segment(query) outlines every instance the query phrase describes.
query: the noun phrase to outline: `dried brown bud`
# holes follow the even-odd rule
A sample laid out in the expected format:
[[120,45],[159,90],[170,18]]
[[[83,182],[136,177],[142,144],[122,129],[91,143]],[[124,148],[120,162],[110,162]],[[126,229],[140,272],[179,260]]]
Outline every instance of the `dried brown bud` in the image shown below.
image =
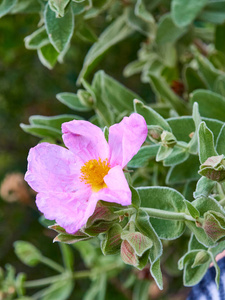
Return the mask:
[[10,203],[19,201],[20,202],[26,204],[30,203],[31,199],[31,195],[29,191],[29,189],[25,181],[24,180],[24,175],[21,173],[11,173],[6,176],[1,185],[0,190],[0,194],[3,200]]

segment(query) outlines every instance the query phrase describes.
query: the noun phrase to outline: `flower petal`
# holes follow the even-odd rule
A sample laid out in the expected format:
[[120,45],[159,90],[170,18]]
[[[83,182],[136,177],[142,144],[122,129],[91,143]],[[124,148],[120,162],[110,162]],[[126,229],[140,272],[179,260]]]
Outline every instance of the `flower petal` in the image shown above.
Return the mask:
[[112,168],[104,178],[104,180],[108,188],[104,188],[98,192],[92,194],[91,199],[97,200],[103,200],[109,202],[114,202],[120,204],[124,206],[129,205],[131,205],[131,192],[128,185],[127,181],[125,177],[122,168],[119,166],[117,166]]
[[39,193],[37,196],[36,203],[38,208],[44,215],[47,219],[52,220],[56,220],[57,223],[67,231],[67,233],[73,234],[86,224],[88,219],[94,212],[97,202],[98,201],[89,200],[91,193],[91,189],[86,189],[84,190],[80,190],[74,193]]
[[109,161],[111,166],[120,165],[123,169],[131,159],[138,151],[145,140],[147,136],[148,131],[147,129],[147,125],[144,118],[140,115],[136,113],[132,113],[130,117],[124,117],[120,123],[114,125],[109,128],[109,139],[110,157]]
[[104,134],[100,128],[87,121],[74,120],[74,121],[67,122],[62,124],[63,139],[66,146],[73,152],[83,160],[84,163],[91,159],[100,159],[98,158],[104,159],[108,158],[109,152],[109,147],[104,136]]
[[80,174],[80,170],[82,162],[71,152],[63,147],[47,143],[42,143],[31,149],[28,156],[28,169],[25,175],[25,179],[28,183],[35,191],[40,192],[52,192],[50,191],[59,192],[69,192],[74,191],[80,188],[84,185],[79,178]]

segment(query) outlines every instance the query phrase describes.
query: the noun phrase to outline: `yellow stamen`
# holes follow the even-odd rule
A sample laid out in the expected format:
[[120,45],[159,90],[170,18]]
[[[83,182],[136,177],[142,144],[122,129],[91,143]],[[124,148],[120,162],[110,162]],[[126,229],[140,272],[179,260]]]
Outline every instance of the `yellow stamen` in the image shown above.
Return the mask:
[[80,170],[82,175],[80,177],[81,181],[84,181],[86,185],[87,184],[91,185],[92,190],[93,192],[97,192],[103,188],[106,188],[107,186],[104,181],[104,178],[108,173],[110,169],[108,159],[103,160],[103,162],[100,157],[98,160],[94,159],[87,162],[82,166]]

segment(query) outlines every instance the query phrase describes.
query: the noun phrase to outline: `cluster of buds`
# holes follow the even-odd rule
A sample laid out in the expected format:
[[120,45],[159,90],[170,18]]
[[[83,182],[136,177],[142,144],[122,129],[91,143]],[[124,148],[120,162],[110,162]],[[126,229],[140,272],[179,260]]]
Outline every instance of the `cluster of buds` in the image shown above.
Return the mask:
[[165,130],[161,127],[157,125],[153,125],[148,127],[148,133],[150,140],[154,142],[155,143],[160,143],[163,145],[161,146],[172,148],[177,144],[177,141],[174,135],[170,132]]

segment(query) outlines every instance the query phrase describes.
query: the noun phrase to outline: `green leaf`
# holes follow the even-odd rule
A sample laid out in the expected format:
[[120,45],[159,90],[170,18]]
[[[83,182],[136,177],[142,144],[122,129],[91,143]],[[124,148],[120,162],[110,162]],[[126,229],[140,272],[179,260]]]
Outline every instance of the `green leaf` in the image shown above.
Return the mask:
[[[203,217],[208,211],[212,211],[217,212],[224,215],[225,211],[217,201],[210,197],[206,197],[208,198],[202,196],[202,197],[197,198],[196,200],[192,202],[192,205],[200,212],[200,216]],[[202,227],[197,227],[195,223],[194,222],[186,221],[186,224],[189,228],[194,234],[198,241],[200,243],[207,247],[210,247],[215,246],[215,242],[208,236]]]
[[37,51],[39,59],[44,66],[51,70],[55,65],[59,56],[59,54],[51,44],[48,44],[38,49]]
[[59,53],[64,51],[67,47],[69,43],[73,33],[74,27],[74,18],[71,4],[70,6],[69,6],[67,11],[63,18],[56,18],[55,13],[51,10],[49,5],[47,5],[45,11],[44,15],[46,28],[50,42]]
[[92,30],[91,27],[90,27],[85,23],[81,23],[79,27],[76,30],[76,35],[81,39],[86,42],[93,43],[97,42],[98,38]]
[[[186,208],[185,201],[184,203],[184,198],[180,193],[173,189],[165,187],[144,187],[137,189],[141,199],[141,207],[144,207],[176,212],[184,212]],[[183,221],[174,221],[154,218],[150,216],[150,221],[153,227],[160,238],[165,239],[174,239],[180,236],[183,232],[185,228],[185,225]]]
[[101,74],[98,72],[94,77],[93,81],[92,82],[92,86],[91,86],[83,79],[81,80],[83,85],[87,91],[91,94],[92,98],[94,101],[94,107],[100,123],[103,127],[112,125],[112,124],[116,122],[114,121],[115,117],[114,112],[108,101],[106,102],[104,98],[103,99],[102,86],[102,81]]
[[17,241],[15,242],[14,243],[14,249],[15,253],[20,260],[25,264],[29,266],[35,266],[39,263],[40,263],[42,255],[40,251],[34,246],[30,243],[25,241]]
[[43,26],[37,30],[30,35],[28,36],[24,39],[25,43],[25,47],[28,49],[38,49],[50,43],[45,27],[46,26]]
[[198,15],[206,4],[207,4],[208,0],[197,0],[199,1],[191,0],[187,1],[177,0],[172,0],[171,7],[172,17],[176,25],[181,27],[189,25]]
[[14,5],[10,11],[10,14],[29,13],[39,13],[39,12],[42,8],[42,3],[35,0],[20,0],[18,1],[17,1],[15,5]]
[[200,126],[199,127],[199,158],[202,165],[209,157],[218,155],[215,149],[214,144],[214,139],[213,134],[206,125],[205,122],[201,122]]
[[207,246],[206,248],[203,244],[199,243],[194,234],[191,234],[191,237],[188,244],[188,250],[194,250],[198,249],[203,250],[207,250]]
[[146,64],[146,61],[136,60],[132,62],[127,65],[126,66],[123,71],[124,78],[125,77],[129,77],[136,74],[141,73],[143,69]]
[[135,224],[137,228],[141,233],[149,238],[153,243],[153,245],[150,250],[149,257],[151,264],[152,264],[157,261],[162,254],[162,244],[158,236],[152,226],[149,220],[150,219],[148,215],[143,210],[139,210],[139,211],[136,217]]
[[141,256],[149,249],[153,246],[153,243],[151,239],[139,232],[135,232],[123,231],[121,234],[121,236],[122,240],[126,240],[134,250],[136,255]]
[[158,237],[151,225],[149,221],[149,216],[143,211],[141,210],[140,209],[136,218],[136,222],[135,223],[140,232],[147,236],[152,240],[153,244],[149,252],[149,257],[151,265],[150,270],[151,274],[155,280],[159,288],[162,289],[162,277],[160,267],[160,261],[159,259],[162,254],[162,246],[161,242]]
[[189,113],[189,109],[182,99],[177,96],[172,90],[163,78],[159,76],[155,76],[155,74],[151,73],[148,74],[148,75],[150,79],[152,86],[155,92],[168,104],[180,115],[185,115]]
[[[190,137],[189,135],[196,131],[195,130],[195,125],[192,117],[188,116],[184,116],[177,118],[178,117],[167,119],[167,121],[171,128],[174,135],[178,141],[190,142]],[[214,119],[210,119],[206,118],[202,117],[204,118],[201,118],[206,124],[209,129],[213,132],[214,136],[214,141],[216,144],[216,140],[220,132],[221,128],[224,124],[222,122]]]
[[184,183],[188,181],[193,181],[198,180],[200,176],[199,177],[198,171],[200,166],[198,157],[193,155],[190,155],[188,159],[182,163],[171,167],[168,172],[167,175],[166,179],[166,183],[170,185],[178,183]]
[[192,137],[191,141],[189,143],[189,152],[193,154],[197,154],[198,152],[198,129],[201,122],[201,117],[199,111],[198,103],[196,102],[194,102],[193,106],[193,110],[192,115],[195,125],[195,131],[193,136]]
[[78,111],[90,111],[92,109],[91,104],[88,108],[88,106],[84,106],[81,102],[79,98],[76,94],[72,93],[64,92],[65,93],[60,93],[56,95],[56,97],[59,101],[67,106],[72,109]]
[[219,154],[221,154],[225,155],[225,124],[224,124],[221,129],[221,130],[217,139],[216,145],[216,149],[218,153]]
[[173,151],[173,148],[164,146],[162,145],[161,144],[157,153],[156,160],[157,162],[165,160]]
[[200,214],[199,211],[191,204],[192,203],[186,200],[184,200],[188,210],[189,214],[195,219],[199,218],[200,216]]
[[46,116],[34,115],[29,118],[29,121],[31,125],[40,125],[49,127],[59,130],[61,133],[61,127],[63,123],[75,120],[81,120],[84,118],[74,115],[63,115],[47,117]]
[[138,0],[135,6],[135,12],[134,10],[135,15],[147,23],[148,23],[148,30],[147,35],[152,39],[154,39],[156,30],[156,27],[154,18],[150,12],[147,9],[143,0]]
[[186,66],[184,70],[184,74],[188,91],[190,93],[197,89],[206,89],[206,85],[205,83],[198,73],[195,69],[189,66]]
[[47,227],[49,228],[56,231],[56,232],[61,233],[66,233],[65,229],[58,225],[58,224],[54,224]]
[[210,253],[211,251],[215,258],[216,256],[216,255],[224,251],[225,249],[225,241],[220,241],[216,246],[210,249]]
[[46,228],[49,228],[47,227],[51,226],[55,224],[55,221],[53,220],[49,220],[44,217],[44,215],[41,215],[38,219],[39,223]]
[[147,125],[157,125],[161,127],[165,130],[171,132],[171,129],[169,125],[165,119],[159,114],[154,110],[151,107],[144,105],[144,103],[136,99],[134,101],[134,108],[135,112],[136,112],[144,117],[146,121]]
[[63,17],[65,12],[65,9],[70,1],[71,0],[49,0],[49,6],[51,9],[51,10],[55,12],[57,18]]
[[194,193],[194,197],[197,198],[202,196],[206,197],[209,196],[216,183],[216,182],[211,180],[206,177],[201,177],[198,181],[197,183],[196,190]]
[[199,252],[199,250],[192,250],[187,253],[180,259],[178,263],[179,269],[183,269],[184,267],[184,273],[183,278],[185,287],[186,286],[192,286],[197,284],[203,277],[208,269],[210,262],[210,257],[208,257],[208,260],[204,263],[198,266],[195,266],[193,267],[195,260],[195,259]]
[[206,6],[200,15],[199,18],[204,21],[216,24],[220,24],[224,23],[225,19],[225,2],[221,0],[220,1],[214,0],[215,1],[210,1]]
[[225,111],[225,98],[218,94],[207,90],[195,90],[191,96],[191,101],[192,103],[197,102],[199,105],[199,111],[201,115],[205,117],[212,118],[223,121],[224,123],[225,119],[225,116],[223,112]]
[[113,225],[106,233],[101,243],[101,249],[104,255],[109,255],[118,253],[120,251],[121,241],[122,243],[121,236],[122,228],[118,223],[114,224]]
[[141,202],[140,197],[138,193],[138,192],[134,187],[130,186],[130,189],[132,193],[132,206],[136,208],[137,210],[140,206]]
[[201,216],[204,216],[205,213],[209,211],[212,211],[217,212],[223,214],[225,214],[225,212],[224,208],[220,205],[218,201],[211,197],[200,197],[192,202],[192,203],[199,211]]
[[178,27],[174,22],[170,14],[164,14],[159,20],[157,33],[156,38],[156,42],[160,45],[162,45],[168,43],[174,43],[187,32],[187,28],[183,27],[183,28]]
[[95,64],[96,61],[101,58],[101,57],[109,48],[118,43],[126,38],[133,32],[130,28],[126,23],[125,16],[122,16],[118,18],[111,24],[110,24],[100,36],[98,40],[91,48],[85,58],[84,62],[83,67],[79,75],[77,82],[81,84],[81,79],[87,76],[93,68]]
[[154,262],[151,266],[150,271],[151,271],[151,275],[152,275],[154,279],[157,284],[158,287],[161,291],[163,288],[163,281],[162,274],[160,266],[160,259],[158,259],[158,260]]
[[196,59],[198,63],[199,68],[199,72],[205,83],[208,89],[213,90],[211,91],[216,91],[216,81],[220,78],[224,79],[225,78],[225,74],[222,72],[216,69],[213,65],[205,56],[201,55],[198,53],[196,53]]
[[30,125],[20,124],[20,126],[24,131],[40,138],[50,138],[48,137],[55,139],[61,140],[62,136],[62,134],[60,130],[55,129],[51,127],[40,125]]
[[225,53],[225,43],[224,36],[225,24],[220,24],[222,25],[217,25],[215,31],[215,48],[223,53]]
[[165,166],[171,166],[179,164],[183,162],[187,159],[188,159],[189,155],[188,149],[183,148],[181,147],[175,146],[169,156],[168,156],[164,159],[163,164]]
[[91,239],[93,237],[91,237],[87,234],[83,232],[79,231],[74,234],[61,233],[54,238],[53,242],[60,242],[68,244],[73,244],[77,242]]
[[[133,112],[133,100],[139,96],[135,93],[127,88],[116,80],[108,75],[103,71],[99,71],[95,74],[94,79],[92,84],[94,89],[96,84],[96,83],[101,86],[101,98],[105,100],[104,101],[109,103],[118,113],[120,113],[124,111]],[[98,99],[98,94],[97,97]]]
[[194,122],[192,117],[188,116],[184,116],[177,118],[178,117],[167,119],[167,121],[171,128],[174,135],[178,141],[182,141],[187,143],[190,142],[190,134],[191,134],[195,131],[195,127]]
[[15,5],[17,1],[18,0],[3,0],[0,5],[0,18],[8,13]]
[[152,18],[151,22],[146,22],[146,20],[140,17],[139,14],[136,13],[140,11],[135,10],[134,12],[132,7],[127,9],[127,22],[130,27],[144,35],[150,38],[154,38],[155,34],[156,28],[154,21],[154,18]]
[[209,253],[211,255],[212,261],[216,271],[216,274],[215,281],[217,285],[217,289],[219,290],[220,278],[220,269],[218,265],[212,252],[210,250]]
[[141,147],[137,154],[134,156],[128,164],[127,166],[130,168],[137,168],[146,166],[147,162],[152,158],[156,157],[157,151],[158,153],[159,145],[151,145],[149,146],[145,146]]

